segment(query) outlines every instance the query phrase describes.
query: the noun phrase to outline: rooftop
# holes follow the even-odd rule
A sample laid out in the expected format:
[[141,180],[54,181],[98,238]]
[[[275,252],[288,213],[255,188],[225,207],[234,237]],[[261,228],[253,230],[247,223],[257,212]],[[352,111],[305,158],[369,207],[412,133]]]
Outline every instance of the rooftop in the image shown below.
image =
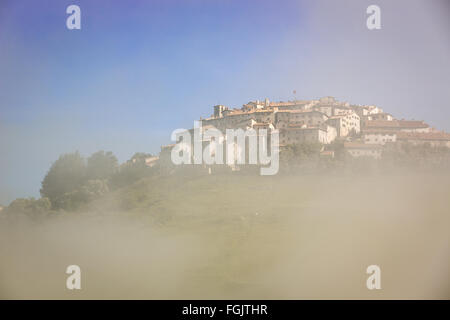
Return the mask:
[[443,141],[450,141],[450,135],[449,133],[441,132],[401,132],[397,133],[397,139],[402,140],[423,140],[434,141],[438,140]]
[[396,129],[408,128],[412,129],[419,128],[429,128],[428,124],[424,123],[423,121],[407,120],[394,120],[390,121],[386,120],[369,120],[364,122],[366,127],[379,128],[398,128]]

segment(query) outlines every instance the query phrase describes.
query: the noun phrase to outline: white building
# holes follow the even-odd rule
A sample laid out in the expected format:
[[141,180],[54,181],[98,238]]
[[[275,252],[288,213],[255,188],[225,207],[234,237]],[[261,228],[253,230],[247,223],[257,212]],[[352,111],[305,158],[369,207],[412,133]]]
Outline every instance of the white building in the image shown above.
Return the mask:
[[332,126],[336,128],[338,137],[344,137],[348,136],[351,132],[358,133],[360,132],[360,118],[353,110],[345,114],[333,116],[328,119],[327,123]]
[[450,134],[443,132],[399,132],[397,135],[397,140],[400,142],[407,142],[411,143],[415,145],[419,145],[427,143],[435,147],[439,146],[443,146],[450,147]]
[[382,158],[381,157],[382,152],[382,148],[380,145],[374,144],[368,144],[353,142],[346,142],[348,143],[344,143],[344,147],[346,150],[351,156],[356,158],[361,157],[370,157],[376,159]]
[[376,144],[383,145],[390,142],[396,142],[397,140],[397,134],[395,131],[379,129],[370,129],[368,130],[364,130],[362,134],[362,138],[365,143],[368,144]]

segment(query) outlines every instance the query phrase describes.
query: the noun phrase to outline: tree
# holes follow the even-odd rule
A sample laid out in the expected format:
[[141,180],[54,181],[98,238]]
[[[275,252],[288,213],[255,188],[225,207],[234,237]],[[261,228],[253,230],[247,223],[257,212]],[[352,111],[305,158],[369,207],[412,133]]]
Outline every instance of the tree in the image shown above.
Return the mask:
[[80,187],[86,180],[86,166],[85,161],[78,152],[72,153],[62,155],[53,163],[43,181],[42,182],[42,186],[40,190],[41,196],[49,198],[53,207],[57,203],[57,199],[65,194],[73,191]]
[[147,153],[140,152],[136,152],[131,158],[129,161],[134,163],[139,162],[145,162],[145,159],[151,157],[152,157],[152,155]]
[[98,180],[109,179],[113,174],[117,172],[118,168],[118,161],[112,152],[106,152],[102,150],[95,153],[90,156],[87,160],[87,175],[88,179],[93,180]]
[[317,163],[319,156],[321,150],[323,146],[319,143],[312,143],[304,142],[306,143],[291,144],[286,146],[280,154],[280,161],[288,167],[292,168],[309,167]]
[[55,207],[66,210],[71,211],[75,210],[79,208],[85,204],[100,197],[109,192],[107,180],[88,180],[85,184],[80,187],[57,198],[55,203]]
[[51,208],[51,204],[49,198],[42,198],[38,199],[32,198],[19,198],[13,201],[12,201],[10,205],[5,209],[5,213],[15,213],[13,214],[21,213],[32,216],[38,215],[45,214],[49,212]]
[[111,177],[111,183],[114,188],[120,188],[131,184],[141,179],[152,175],[156,173],[156,168],[151,168],[146,165],[145,161],[133,161],[131,160],[121,165],[118,172]]

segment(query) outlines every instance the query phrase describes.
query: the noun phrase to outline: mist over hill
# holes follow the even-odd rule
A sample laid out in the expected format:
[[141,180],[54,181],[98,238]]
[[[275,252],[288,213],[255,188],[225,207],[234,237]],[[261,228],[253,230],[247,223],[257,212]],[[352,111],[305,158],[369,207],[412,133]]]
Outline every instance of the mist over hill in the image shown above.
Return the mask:
[[[1,283],[0,298],[62,298],[213,299],[237,299],[368,298],[372,299],[411,298],[448,298],[450,293],[448,270],[450,263],[448,226],[450,222],[448,192],[450,185],[449,172],[416,171],[416,172],[383,173],[375,171],[371,173],[292,173],[268,177],[251,174],[178,174],[167,176],[156,175],[143,178],[131,184],[111,191],[72,211],[51,209],[40,214],[15,212],[1,215],[0,232],[0,255],[5,258],[0,265]],[[82,268],[82,289],[75,293],[65,289],[65,268],[73,263]],[[373,263],[379,265],[383,271],[382,290],[375,292],[367,290],[365,268]]]

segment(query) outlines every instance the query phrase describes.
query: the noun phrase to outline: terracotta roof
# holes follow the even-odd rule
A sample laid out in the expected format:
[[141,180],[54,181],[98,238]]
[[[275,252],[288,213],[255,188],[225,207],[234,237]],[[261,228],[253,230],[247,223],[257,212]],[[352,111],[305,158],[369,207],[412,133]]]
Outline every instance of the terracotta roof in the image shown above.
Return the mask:
[[372,128],[368,129],[364,129],[362,130],[362,134],[378,134],[376,133],[385,134],[396,134],[399,132],[397,131],[388,129],[378,128]]
[[413,129],[414,128],[429,128],[428,124],[424,123],[423,121],[405,120],[394,120],[390,121],[386,120],[367,120],[369,121],[365,121],[365,127],[380,128],[394,128],[398,129],[407,128]]
[[276,112],[279,113],[311,113],[318,113],[327,117],[328,119],[328,117],[325,113],[315,110],[280,110]]
[[256,110],[247,111],[237,110],[233,110],[231,111],[223,117],[226,117],[238,115],[249,115],[255,113],[273,113],[273,110],[269,110],[265,109],[261,110],[255,109]]
[[364,122],[365,126],[365,127],[378,128],[394,128],[398,129],[399,128],[399,124],[398,121],[392,120],[394,121],[382,120],[369,120]]
[[427,128],[429,127],[428,124],[424,123],[423,121],[405,120],[398,120],[398,123],[401,128]]
[[300,100],[296,100],[298,101],[293,101],[283,102],[285,101],[277,102],[270,102],[269,106],[271,107],[284,106],[291,106],[303,104],[307,104],[311,102],[310,101]]
[[161,150],[170,149],[174,147],[176,145],[174,144],[168,144],[170,145],[165,145],[161,146]]
[[345,109],[349,110],[347,109],[353,109],[349,106],[341,105],[330,105],[334,108],[341,109]]
[[450,133],[440,132],[400,132],[397,135],[397,139],[402,140],[423,140],[434,141],[438,140],[443,141],[450,141]]
[[382,112],[378,113],[370,114],[371,116],[382,115],[388,115],[392,116],[392,114],[385,112]]

